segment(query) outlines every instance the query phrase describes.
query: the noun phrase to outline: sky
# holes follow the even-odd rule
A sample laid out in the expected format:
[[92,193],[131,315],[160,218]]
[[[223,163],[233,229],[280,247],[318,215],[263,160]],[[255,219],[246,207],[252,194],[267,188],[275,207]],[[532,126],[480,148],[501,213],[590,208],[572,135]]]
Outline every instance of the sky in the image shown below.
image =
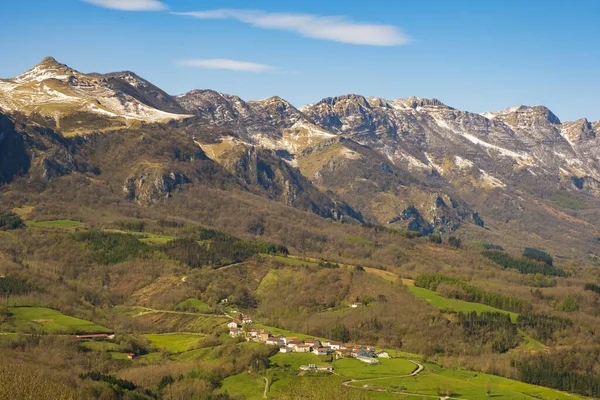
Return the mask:
[[600,1],[586,0],[362,0],[245,1],[234,0],[1,0],[0,5],[0,78],[10,78],[30,68],[48,55],[82,72],[133,71],[171,94],[181,94],[194,89],[211,89],[253,100],[277,95],[299,107],[327,97],[352,93],[394,99],[414,96],[438,99],[450,106],[472,112],[496,111],[515,105],[545,105],[564,121],[582,118],[600,121],[600,23]]

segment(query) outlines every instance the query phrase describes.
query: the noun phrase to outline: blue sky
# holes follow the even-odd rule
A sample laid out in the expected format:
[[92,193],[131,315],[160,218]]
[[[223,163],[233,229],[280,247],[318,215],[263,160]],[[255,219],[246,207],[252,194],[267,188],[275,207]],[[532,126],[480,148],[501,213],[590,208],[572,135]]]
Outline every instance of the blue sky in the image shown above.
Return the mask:
[[[514,0],[399,0],[341,1],[125,0],[0,0],[0,27],[1,77],[11,77],[25,71],[48,54],[82,72],[105,72],[132,70],[172,94],[179,94],[194,89],[210,88],[249,100],[278,95],[298,106],[317,101],[324,97],[353,93],[390,99],[413,96],[434,97],[453,107],[474,112],[493,111],[520,104],[549,106],[563,121],[586,117],[591,120],[600,120],[600,44],[600,1]],[[177,14],[195,12],[195,16]]]

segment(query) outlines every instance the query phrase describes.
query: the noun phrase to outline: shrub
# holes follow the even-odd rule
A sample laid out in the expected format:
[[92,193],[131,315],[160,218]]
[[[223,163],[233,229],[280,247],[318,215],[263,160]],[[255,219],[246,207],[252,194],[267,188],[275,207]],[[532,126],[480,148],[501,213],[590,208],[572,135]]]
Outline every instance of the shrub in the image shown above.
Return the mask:
[[520,273],[529,274],[537,274],[537,273],[548,276],[565,277],[569,275],[563,270],[546,263],[542,263],[526,258],[516,258],[506,253],[500,251],[484,250],[481,254],[495,263],[504,267],[518,270]]
[[579,310],[579,308],[578,304],[575,299],[571,296],[567,295],[563,300],[560,306],[560,310],[564,312],[574,312]]
[[533,248],[526,248],[523,253],[523,256],[530,259],[546,263],[546,264],[551,265],[553,264],[553,260],[551,256],[547,253],[541,250]]
[[462,244],[462,243],[461,239],[454,236],[450,236],[448,239],[448,243],[451,247],[460,248]]
[[129,231],[138,232],[143,232],[145,228],[146,223],[144,221],[138,220],[128,220],[124,221],[120,221],[116,223],[121,229]]
[[128,234],[93,230],[75,233],[73,238],[77,241],[84,242],[91,251],[93,261],[103,264],[113,264],[118,263],[147,254],[153,251],[151,247],[144,243],[139,241],[135,236]]
[[[482,289],[472,286],[458,279],[440,274],[421,274],[415,281],[414,285],[420,287],[440,292],[441,295],[453,296],[458,299],[471,302],[476,302],[509,311],[519,312],[525,312],[531,310],[531,305],[525,301],[516,297],[487,292]],[[453,290],[449,287],[452,286],[457,289]]]
[[437,234],[432,234],[430,235],[429,236],[429,241],[433,243],[440,244],[442,244],[443,241],[441,235]]
[[4,212],[0,212],[0,230],[12,230],[24,227],[25,226],[22,220],[18,215],[11,211],[6,211]]

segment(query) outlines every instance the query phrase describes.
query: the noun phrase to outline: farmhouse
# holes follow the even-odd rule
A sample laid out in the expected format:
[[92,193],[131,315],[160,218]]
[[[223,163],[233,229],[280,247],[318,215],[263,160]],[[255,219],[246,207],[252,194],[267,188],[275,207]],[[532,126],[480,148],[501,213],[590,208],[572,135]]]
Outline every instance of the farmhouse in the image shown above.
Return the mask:
[[375,359],[377,358],[361,356],[360,355],[356,357],[359,360],[369,364],[375,364],[379,363],[379,360]]
[[287,345],[289,341],[296,341],[300,340],[296,337],[283,337],[283,339],[286,345]]
[[300,345],[304,343],[300,340],[296,339],[294,340],[287,340],[286,344],[288,346],[286,347],[294,348],[298,345]]
[[312,352],[317,355],[326,355],[329,353],[329,349],[325,347],[315,347]]
[[303,365],[298,369],[305,371],[325,372],[332,372],[334,367],[330,366],[318,366],[314,364],[310,364],[308,365]]
[[391,358],[388,352],[382,350],[375,352],[375,356],[379,358]]
[[129,353],[128,352],[127,357],[129,360],[133,360],[135,358],[135,354],[133,353]]
[[277,337],[272,337],[268,339],[264,342],[268,345],[276,345],[280,347],[284,345],[285,344],[283,340],[281,338]]
[[92,340],[105,339],[112,340],[116,337],[114,333],[99,333],[97,334],[80,334],[76,335],[77,340],[78,339],[87,340]]
[[352,303],[351,307],[353,308],[357,308],[361,306],[363,304],[359,302],[355,302],[353,303]]
[[344,342],[334,341],[328,341],[324,343],[326,344],[325,345],[329,347],[333,350],[337,350],[342,348],[344,344],[342,343]]
[[235,320],[232,321],[227,324],[228,328],[233,329],[237,328],[239,327],[239,323]]
[[310,352],[312,348],[313,347],[309,344],[299,344],[295,346],[296,353],[297,352]]
[[312,345],[314,347],[319,347],[321,346],[321,342],[317,339],[313,338],[308,338],[304,340],[304,343]]
[[243,331],[237,328],[233,328],[235,329],[230,329],[230,331],[229,335],[232,337],[237,337],[242,336],[243,332]]
[[279,352],[282,353],[291,353],[292,351],[292,349],[284,346],[285,347],[280,347]]
[[271,335],[270,331],[263,331],[258,334],[259,341],[265,342],[269,339]]

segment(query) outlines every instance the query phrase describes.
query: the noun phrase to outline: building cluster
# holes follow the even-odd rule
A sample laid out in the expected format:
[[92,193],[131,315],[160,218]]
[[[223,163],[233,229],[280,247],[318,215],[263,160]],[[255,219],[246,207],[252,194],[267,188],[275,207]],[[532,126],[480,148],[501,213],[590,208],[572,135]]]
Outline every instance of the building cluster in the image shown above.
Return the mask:
[[314,338],[307,338],[302,340],[296,337],[287,337],[283,335],[272,335],[270,331],[254,327],[247,329],[241,329],[242,325],[238,324],[235,320],[228,324],[230,331],[230,336],[243,338],[249,341],[255,341],[278,347],[280,353],[312,353],[316,355],[334,355],[336,359],[352,357],[364,362],[371,364],[379,363],[379,358],[390,358],[389,354],[385,351],[366,346],[351,346],[339,341],[328,340],[324,341]]

